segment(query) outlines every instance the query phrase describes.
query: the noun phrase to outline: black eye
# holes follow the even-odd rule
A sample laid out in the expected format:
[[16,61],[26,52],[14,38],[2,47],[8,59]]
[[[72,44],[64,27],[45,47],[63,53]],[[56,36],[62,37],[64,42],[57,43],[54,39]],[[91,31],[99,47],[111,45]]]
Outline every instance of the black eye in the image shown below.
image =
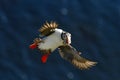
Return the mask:
[[62,33],[61,36],[61,37],[64,41],[67,37],[66,33]]
[[63,36],[64,39],[66,39],[66,33],[64,33]]

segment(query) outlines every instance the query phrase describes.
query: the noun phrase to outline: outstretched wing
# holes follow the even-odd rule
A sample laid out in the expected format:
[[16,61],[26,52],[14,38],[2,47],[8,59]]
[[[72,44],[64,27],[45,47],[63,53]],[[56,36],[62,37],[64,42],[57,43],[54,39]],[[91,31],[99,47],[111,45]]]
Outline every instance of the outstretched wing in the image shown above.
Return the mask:
[[87,69],[95,65],[97,62],[94,62],[86,59],[80,56],[79,52],[74,48],[70,45],[65,45],[67,46],[60,46],[59,48],[59,52],[62,58],[63,58],[71,63],[75,66],[80,69]]
[[55,22],[49,22],[51,23],[46,22],[39,30],[39,32],[40,32],[42,36],[47,36],[54,32],[54,31],[58,26],[59,25]]

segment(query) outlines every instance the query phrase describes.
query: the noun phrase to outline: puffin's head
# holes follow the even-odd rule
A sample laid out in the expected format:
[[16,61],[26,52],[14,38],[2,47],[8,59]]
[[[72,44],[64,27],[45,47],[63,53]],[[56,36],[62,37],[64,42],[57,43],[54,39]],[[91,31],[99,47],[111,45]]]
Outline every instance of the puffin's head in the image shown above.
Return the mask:
[[71,44],[71,34],[69,32],[63,31],[62,30],[61,37],[62,39],[64,44]]

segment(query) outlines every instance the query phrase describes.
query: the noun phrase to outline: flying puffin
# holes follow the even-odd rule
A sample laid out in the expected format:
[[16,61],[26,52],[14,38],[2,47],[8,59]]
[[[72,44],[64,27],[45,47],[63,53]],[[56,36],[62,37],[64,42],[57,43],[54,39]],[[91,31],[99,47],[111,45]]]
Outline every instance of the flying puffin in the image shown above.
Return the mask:
[[58,24],[55,22],[49,22],[51,23],[46,22],[39,30],[40,34],[40,38],[35,38],[33,42],[35,42],[29,46],[32,49],[37,48],[39,49],[41,53],[43,53],[42,57],[41,58],[42,63],[46,63],[48,56],[56,49],[58,49],[59,52],[61,57],[66,60],[73,64],[75,66],[80,69],[87,69],[95,65],[98,62],[91,61],[80,56],[81,54],[82,53],[78,51],[73,47],[71,45],[71,35],[70,33],[65,31],[61,29],[58,29]]

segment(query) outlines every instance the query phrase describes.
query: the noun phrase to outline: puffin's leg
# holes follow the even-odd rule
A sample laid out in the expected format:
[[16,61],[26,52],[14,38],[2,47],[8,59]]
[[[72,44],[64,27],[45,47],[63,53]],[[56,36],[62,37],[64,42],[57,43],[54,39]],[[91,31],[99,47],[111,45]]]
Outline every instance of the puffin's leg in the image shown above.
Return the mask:
[[36,38],[32,41],[35,42],[28,47],[32,49],[38,48],[37,47],[38,43],[42,42],[42,39],[38,38]]
[[44,52],[46,52],[46,53],[42,55],[41,60],[42,63],[46,63],[49,56],[51,52],[50,50]]
[[37,46],[38,45],[34,43],[30,45],[29,48],[31,49],[35,49]]

